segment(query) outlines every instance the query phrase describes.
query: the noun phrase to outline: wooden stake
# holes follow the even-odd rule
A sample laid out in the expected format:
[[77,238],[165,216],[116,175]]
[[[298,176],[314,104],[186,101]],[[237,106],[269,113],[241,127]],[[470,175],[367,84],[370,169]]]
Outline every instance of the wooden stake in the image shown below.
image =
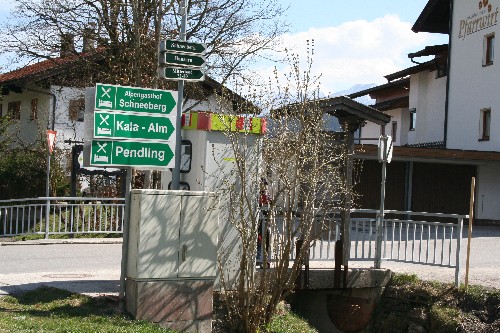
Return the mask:
[[467,252],[466,263],[465,284],[465,288],[467,291],[468,285],[469,266],[470,256],[470,249],[471,245],[472,229],[473,218],[474,208],[474,204],[475,182],[475,177],[472,177],[471,184],[470,203],[469,216],[468,237]]

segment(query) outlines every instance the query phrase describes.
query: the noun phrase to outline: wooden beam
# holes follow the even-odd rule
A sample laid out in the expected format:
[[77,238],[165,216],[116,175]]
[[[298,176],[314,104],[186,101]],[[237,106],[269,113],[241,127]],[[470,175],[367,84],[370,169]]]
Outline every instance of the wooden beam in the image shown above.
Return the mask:
[[[453,160],[454,161],[500,161],[500,152],[486,151],[474,151],[450,149],[420,148],[397,146],[393,146],[393,160],[401,159],[402,160],[407,160],[408,158],[425,159]],[[355,155],[358,157],[377,157],[377,145],[366,145],[355,144]]]

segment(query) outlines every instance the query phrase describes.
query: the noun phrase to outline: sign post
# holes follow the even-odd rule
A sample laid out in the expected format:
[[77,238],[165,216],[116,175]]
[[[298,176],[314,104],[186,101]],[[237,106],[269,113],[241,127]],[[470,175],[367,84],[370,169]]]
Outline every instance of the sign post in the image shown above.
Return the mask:
[[96,83],[95,105],[94,110],[109,110],[123,112],[130,112],[169,115],[175,107],[177,102],[173,95],[173,91],[120,86],[112,85],[107,85]]
[[[184,81],[179,79],[178,84],[178,103],[177,108],[176,127],[179,129],[176,133],[175,160],[174,168],[172,174],[172,190],[179,190],[180,180],[181,148],[181,144],[182,140],[181,132],[182,124],[181,126],[182,112],[183,99],[184,89]],[[187,9],[187,0],[183,0],[181,3],[181,10],[182,18],[181,23],[180,38],[181,42],[186,42]]]
[[[92,128],[87,127],[87,135],[93,139],[86,141],[86,156],[89,165],[100,167],[126,167],[125,219],[123,234],[122,258],[119,295],[121,308],[124,309],[125,282],[127,253],[130,200],[133,167],[139,167],[143,169],[164,169],[174,167],[174,153],[176,145],[177,132],[180,132],[180,125],[177,126],[176,115],[173,111],[177,105],[177,100],[172,91],[101,84],[97,83],[93,96],[93,110],[88,110],[93,118]],[[90,103],[91,94],[89,90],[88,98]]]
[[138,115],[127,113],[120,113],[105,111],[95,111],[94,132],[94,138],[139,139],[161,141],[166,141],[170,140],[172,135],[175,131],[174,125],[175,121],[174,117],[169,117],[150,115]]
[[175,40],[166,40],[160,42],[160,49],[172,52],[184,53],[195,54],[204,54],[206,50],[206,45],[201,43],[193,43],[185,41]]
[[136,166],[142,169],[149,168],[158,169],[173,168],[174,144],[169,142],[131,141],[105,140],[92,140],[91,147],[91,154],[90,159],[92,165],[105,167],[110,166]]
[[86,156],[90,156],[88,164],[92,166],[103,167],[141,167],[141,169],[165,169],[174,167],[174,154],[176,142],[176,115],[173,111],[177,105],[177,99],[173,91],[101,84],[97,83],[95,92],[93,110],[93,128],[86,133],[93,139],[88,141]]
[[375,256],[375,269],[381,269],[382,251],[382,240],[383,227],[385,204],[385,195],[386,173],[387,163],[390,163],[392,159],[392,153],[393,149],[391,136],[382,135],[379,139],[378,150],[378,156],[379,160],[382,164],[381,184],[380,199],[380,209],[377,215],[376,226],[376,233]]
[[50,161],[54,146],[57,132],[53,130],[47,130],[47,167],[46,171],[47,175],[46,180],[46,197],[47,197],[45,217],[45,239],[49,239],[49,227],[50,223],[49,222],[50,216],[49,211],[50,213],[50,198],[49,200],[50,194]]
[[204,72],[199,69],[185,68],[168,67],[160,69],[160,76],[167,79],[173,80],[196,81],[203,81],[205,76]]
[[48,150],[49,154],[51,154],[53,150],[55,142],[55,140],[57,132],[52,130],[47,130],[47,138]]
[[180,1],[181,23],[181,27],[179,36],[179,40],[165,40],[160,42],[159,48],[158,61],[160,65],[158,71],[159,78],[165,78],[178,81],[178,98],[176,124],[177,132],[176,131],[175,161],[175,166],[172,173],[172,182],[171,189],[178,190],[180,182],[181,144],[182,139],[181,132],[181,123],[184,87],[184,81],[199,81],[204,80],[204,71],[202,67],[205,65],[205,57],[206,45],[201,43],[186,42],[187,10],[187,0]]

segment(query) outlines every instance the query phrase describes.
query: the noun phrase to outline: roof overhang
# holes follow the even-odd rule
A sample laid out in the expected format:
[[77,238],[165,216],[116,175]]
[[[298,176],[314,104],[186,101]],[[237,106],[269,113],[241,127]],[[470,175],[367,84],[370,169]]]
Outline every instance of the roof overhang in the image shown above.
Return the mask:
[[403,96],[401,97],[392,99],[372,105],[372,107],[378,110],[383,111],[387,111],[399,108],[408,108],[409,106],[409,96]]
[[65,57],[55,58],[50,58],[34,64],[28,65],[6,73],[0,74],[0,84],[5,92],[5,90],[12,90],[16,92],[21,92],[23,87],[29,84],[41,81],[69,71],[84,64],[100,62],[104,58],[101,52],[91,52],[83,54],[77,54]]
[[[393,160],[408,161],[408,160],[419,161],[435,161],[450,163],[479,164],[485,162],[500,161],[500,152],[486,151],[475,151],[451,149],[418,148],[413,147],[409,147],[393,146]],[[377,158],[377,145],[365,144],[366,145],[355,144],[355,153],[357,158]]]
[[410,88],[410,82],[409,78],[403,78],[403,79],[396,81],[389,82],[385,84],[376,86],[371,88],[367,89],[348,95],[348,97],[353,99],[356,98],[375,93],[392,89],[407,90]]
[[449,34],[449,25],[451,8],[451,4],[452,0],[429,0],[427,4],[416,21],[411,30],[417,33],[418,32],[423,32],[436,33]]
[[390,122],[391,117],[373,108],[355,101],[345,96],[333,97],[335,98],[324,99],[319,101],[319,107],[325,111],[325,112],[338,118],[340,122],[350,119],[356,120],[360,122],[369,121],[383,126]]
[[412,74],[415,74],[429,69],[431,70],[436,69],[436,66],[439,62],[435,59],[432,60],[418,64],[418,65],[410,67],[400,71],[384,76],[388,81],[392,81],[398,79],[404,78]]
[[413,58],[426,56],[430,56],[434,55],[434,56],[447,53],[448,51],[448,44],[444,44],[440,45],[437,45],[427,46],[423,49],[419,51],[411,53],[408,54],[408,58]]
[[[91,52],[70,55],[65,57],[51,58],[29,65],[20,68],[6,73],[0,74],[0,84],[2,94],[7,94],[11,91],[21,93],[26,86],[32,84],[37,84],[42,81],[70,71],[79,66],[97,63],[105,59],[105,49],[101,48]],[[198,84],[206,90],[210,92],[214,92],[232,101],[234,109],[240,111],[248,113],[259,113],[262,111],[257,106],[237,93],[207,75],[204,80],[192,84]]]

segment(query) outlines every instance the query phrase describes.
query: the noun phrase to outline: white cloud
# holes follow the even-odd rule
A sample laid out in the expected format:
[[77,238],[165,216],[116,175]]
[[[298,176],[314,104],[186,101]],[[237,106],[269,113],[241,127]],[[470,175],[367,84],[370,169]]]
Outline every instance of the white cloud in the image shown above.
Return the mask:
[[[356,84],[369,83],[381,84],[386,82],[383,76],[403,69],[413,65],[406,55],[419,50],[428,45],[443,44],[448,42],[446,36],[411,32],[411,23],[401,21],[397,15],[387,15],[372,21],[359,20],[344,23],[338,26],[317,29],[313,27],[307,31],[294,34],[287,34],[282,36],[282,41],[288,50],[298,55],[302,62],[306,60],[307,54],[306,40],[314,40],[314,51],[312,71],[315,76],[321,74],[321,89],[324,94],[328,94],[347,89]],[[258,70],[264,78],[269,77],[273,69],[269,66],[261,65]],[[282,73],[287,73],[290,69],[283,66],[278,70]]]

